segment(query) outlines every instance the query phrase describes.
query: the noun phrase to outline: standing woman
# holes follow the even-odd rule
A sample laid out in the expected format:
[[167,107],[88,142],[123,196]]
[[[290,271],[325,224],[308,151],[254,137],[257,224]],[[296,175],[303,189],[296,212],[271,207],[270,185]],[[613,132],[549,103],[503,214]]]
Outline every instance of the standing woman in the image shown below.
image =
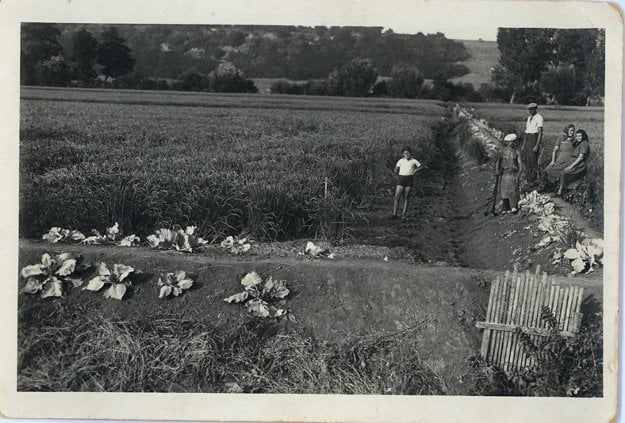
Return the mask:
[[498,153],[496,163],[496,171],[500,178],[500,182],[502,205],[501,209],[502,214],[510,212],[517,213],[519,196],[518,187],[518,176],[523,168],[521,157],[515,145],[517,139],[516,135],[513,133],[505,136],[503,140],[504,144],[504,148]]
[[544,120],[542,116],[537,113],[537,103],[530,103],[527,107],[529,114],[526,123],[526,127],[521,150],[526,173],[526,179],[527,185],[531,187],[538,183],[538,162],[543,134],[543,126]]
[[563,191],[575,185],[585,176],[587,169],[587,161],[590,155],[589,140],[587,133],[584,130],[580,129],[575,132],[575,137],[573,145],[573,149],[570,155],[571,159],[573,159],[572,163],[562,170],[559,178],[560,184],[557,194],[562,197]]

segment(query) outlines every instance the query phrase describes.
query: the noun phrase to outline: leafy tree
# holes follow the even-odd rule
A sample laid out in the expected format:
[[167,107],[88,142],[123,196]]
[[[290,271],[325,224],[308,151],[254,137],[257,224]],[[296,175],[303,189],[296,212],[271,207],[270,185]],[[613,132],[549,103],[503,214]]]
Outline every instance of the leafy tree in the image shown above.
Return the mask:
[[[583,104],[590,96],[603,95],[604,91],[605,45],[605,31],[598,29],[580,29],[576,30],[558,30],[553,38],[554,48],[554,56],[544,82],[548,84],[550,80],[556,78],[565,71],[569,77],[573,76],[574,80],[563,81],[567,88],[575,92],[565,92],[561,88],[557,96],[559,104]],[[548,91],[553,95],[555,87]]]
[[290,94],[293,86],[289,81],[283,79],[279,79],[279,80],[273,82],[270,87],[270,92],[273,94]]
[[370,92],[372,96],[377,97],[385,97],[389,95],[389,83],[385,80],[380,80],[375,83],[372,88]]
[[555,66],[566,67],[573,64],[578,84],[574,87],[578,90],[576,104],[583,104],[584,98],[604,94],[605,56],[605,31],[601,29],[580,29],[576,30],[561,30],[557,32],[554,41],[555,59],[551,62]]
[[389,86],[390,95],[394,97],[411,98],[416,98],[424,81],[423,76],[415,66],[394,66],[391,72],[391,80]]
[[355,97],[366,96],[377,79],[377,72],[370,59],[357,58],[352,60],[346,65],[336,69],[330,74],[329,79],[330,92],[335,95],[344,96],[351,96]]
[[48,62],[53,57],[57,57],[62,56],[63,51],[58,39],[60,32],[56,25],[44,23],[23,23],[21,30],[21,54],[20,58],[21,70],[20,80],[22,84],[38,84],[36,69],[39,67],[38,75],[47,66],[53,66],[53,61],[43,65],[44,62]]
[[242,45],[245,40],[247,36],[247,32],[236,29],[229,32],[228,37],[228,38],[230,45],[236,47]]
[[445,101],[450,101],[453,97],[452,91],[454,88],[453,84],[447,80],[444,74],[440,73],[434,76],[432,83],[433,85],[432,89],[432,93],[435,98]]
[[198,73],[193,71],[189,71],[184,73],[180,76],[178,81],[173,87],[174,89],[184,91],[209,91],[210,87],[209,81],[209,77]]
[[94,68],[97,53],[98,43],[94,36],[84,28],[73,34],[72,39],[72,50],[70,59],[73,63],[73,73],[76,79],[83,82],[87,82],[93,80],[96,75]]
[[551,96],[551,102],[556,104],[567,105],[571,105],[583,103],[586,99],[583,84],[579,77],[573,64],[566,65],[549,66],[546,72],[543,73],[540,83],[542,90],[546,93]]
[[98,63],[103,66],[102,71],[107,81],[109,77],[115,78],[126,74],[133,70],[135,62],[130,49],[125,43],[125,39],[121,37],[115,27],[110,27],[102,32],[102,40],[100,44],[97,48],[96,58]]
[[240,70],[231,63],[225,62],[218,65],[216,69],[209,74],[210,82],[210,87],[212,91],[219,92],[231,92],[235,93],[254,92],[258,91],[252,80],[246,80]]
[[583,69],[584,75],[584,82],[589,96],[604,96],[605,76],[605,30],[600,29],[595,31],[597,34],[593,48],[588,54],[586,63]]
[[328,82],[323,79],[319,80],[309,80],[305,85],[305,93],[309,95],[329,95],[329,89]]
[[462,87],[463,92],[461,96],[464,100],[471,102],[480,102],[485,101],[480,93],[480,92],[475,90],[473,84],[469,83],[464,83],[463,82]]
[[[493,69],[492,79],[498,86],[507,88],[512,94],[509,102],[539,101],[543,96],[542,90],[562,104],[583,104],[584,98],[603,94],[605,59],[605,31],[600,29],[521,29],[499,28],[497,42],[501,54],[499,65]],[[558,82],[562,83],[562,87],[557,87]]]
[[501,54],[498,67],[494,71],[493,79],[496,83],[510,87],[513,92],[512,103],[515,94],[537,84],[549,61],[553,52],[551,41],[556,30],[540,28],[536,29],[532,28],[499,28],[497,36],[497,43]]
[[69,67],[63,55],[57,55],[59,56],[54,56],[37,64],[34,70],[34,76],[37,84],[51,86],[66,86],[70,78]]

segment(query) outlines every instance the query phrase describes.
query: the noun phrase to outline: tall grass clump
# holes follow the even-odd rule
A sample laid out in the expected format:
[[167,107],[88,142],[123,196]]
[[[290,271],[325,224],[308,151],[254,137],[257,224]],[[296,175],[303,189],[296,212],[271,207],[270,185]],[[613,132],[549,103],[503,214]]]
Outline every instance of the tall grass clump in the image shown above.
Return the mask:
[[[350,227],[359,221],[354,209],[366,196],[379,194],[392,185],[392,170],[404,144],[413,146],[420,160],[429,165],[425,178],[436,179],[455,171],[453,148],[440,134],[450,129],[445,122],[435,122],[441,110],[438,105],[428,105],[430,112],[407,119],[401,110],[397,113],[314,110],[335,107],[332,99],[306,103],[312,110],[269,108],[246,108],[246,103],[238,98],[216,96],[219,107],[189,107],[182,105],[159,105],[90,103],[83,97],[80,102],[62,101],[23,100],[21,123],[20,174],[20,236],[38,238],[54,225],[86,231],[119,222],[124,231],[143,237],[159,227],[194,224],[199,227],[204,238],[216,240],[227,235],[246,233],[260,240],[281,240],[317,236],[339,241],[349,235]],[[348,100],[336,103],[345,108]],[[374,111],[386,104],[376,104]],[[189,94],[189,101],[197,99]]]
[[20,321],[18,379],[18,391],[180,392],[316,393],[349,394],[399,394],[414,395],[443,394],[446,390],[445,383],[420,357],[415,338],[410,332],[394,334],[372,333],[365,337],[353,337],[337,342],[318,339],[299,328],[289,326],[283,322],[271,322],[252,320],[235,327],[215,327],[211,323],[183,321],[173,316],[146,320],[123,320],[100,317],[82,317],[68,318],[67,310],[50,311],[41,309],[30,309],[31,318]]

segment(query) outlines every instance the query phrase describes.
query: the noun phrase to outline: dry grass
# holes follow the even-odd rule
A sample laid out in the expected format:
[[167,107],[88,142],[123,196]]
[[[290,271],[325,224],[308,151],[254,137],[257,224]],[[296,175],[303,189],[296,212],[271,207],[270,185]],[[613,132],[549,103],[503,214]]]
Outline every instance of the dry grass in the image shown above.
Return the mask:
[[[184,321],[175,316],[122,320],[90,313],[80,307],[34,300],[21,305],[18,336],[18,391],[87,392],[235,392],[260,393],[441,395],[449,392],[445,380],[422,360],[415,334],[422,326],[418,323],[397,333],[374,332],[364,337],[350,337],[338,343],[316,338],[303,327],[284,321],[249,320],[238,327],[216,326],[208,322]],[[601,313],[586,316],[579,336],[570,339],[550,338],[530,347],[541,357],[536,367],[507,375],[497,368],[486,364],[478,356],[468,359],[474,369],[463,376],[470,395],[541,396],[600,396],[602,391],[602,346]]]
[[[29,318],[20,325],[19,348],[18,391],[189,392],[327,393],[342,394],[444,394],[445,382],[420,359],[414,335],[408,331],[393,335],[378,333],[365,338],[348,339],[339,344],[319,340],[281,322],[251,321],[237,328],[218,328],[206,323],[180,321],[174,317],[149,320],[122,321],[103,317],[91,318],[69,318],[68,310],[58,308],[50,314],[50,308],[36,306],[28,310]],[[42,324],[43,313],[46,323]]]

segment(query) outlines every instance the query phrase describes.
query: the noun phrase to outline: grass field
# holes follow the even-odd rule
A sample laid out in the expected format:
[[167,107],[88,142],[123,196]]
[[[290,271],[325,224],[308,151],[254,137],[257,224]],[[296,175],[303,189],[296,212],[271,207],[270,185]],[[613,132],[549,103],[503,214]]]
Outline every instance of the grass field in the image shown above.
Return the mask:
[[[575,203],[596,229],[603,230],[603,219],[604,147],[605,143],[604,134],[604,107],[587,107],[543,106],[538,111],[545,119],[544,130],[544,148],[540,158],[541,170],[548,165],[556,141],[562,137],[564,127],[571,123],[575,125],[577,129],[583,129],[589,134],[591,154],[588,163],[587,182],[585,190],[572,199]],[[524,130],[528,113],[524,105],[473,103],[472,106],[476,115],[487,120],[494,127],[505,132],[513,131],[520,135]]]
[[366,195],[392,185],[392,171],[403,145],[412,145],[417,156],[429,165],[431,178],[447,170],[436,132],[442,109],[437,102],[249,95],[229,95],[22,88],[20,150],[20,229],[22,236],[37,238],[54,225],[87,231],[119,222],[124,231],[144,237],[160,226],[195,224],[206,238],[217,239],[225,235],[247,233],[259,239],[282,240],[317,234],[340,239],[354,217],[354,208]]

